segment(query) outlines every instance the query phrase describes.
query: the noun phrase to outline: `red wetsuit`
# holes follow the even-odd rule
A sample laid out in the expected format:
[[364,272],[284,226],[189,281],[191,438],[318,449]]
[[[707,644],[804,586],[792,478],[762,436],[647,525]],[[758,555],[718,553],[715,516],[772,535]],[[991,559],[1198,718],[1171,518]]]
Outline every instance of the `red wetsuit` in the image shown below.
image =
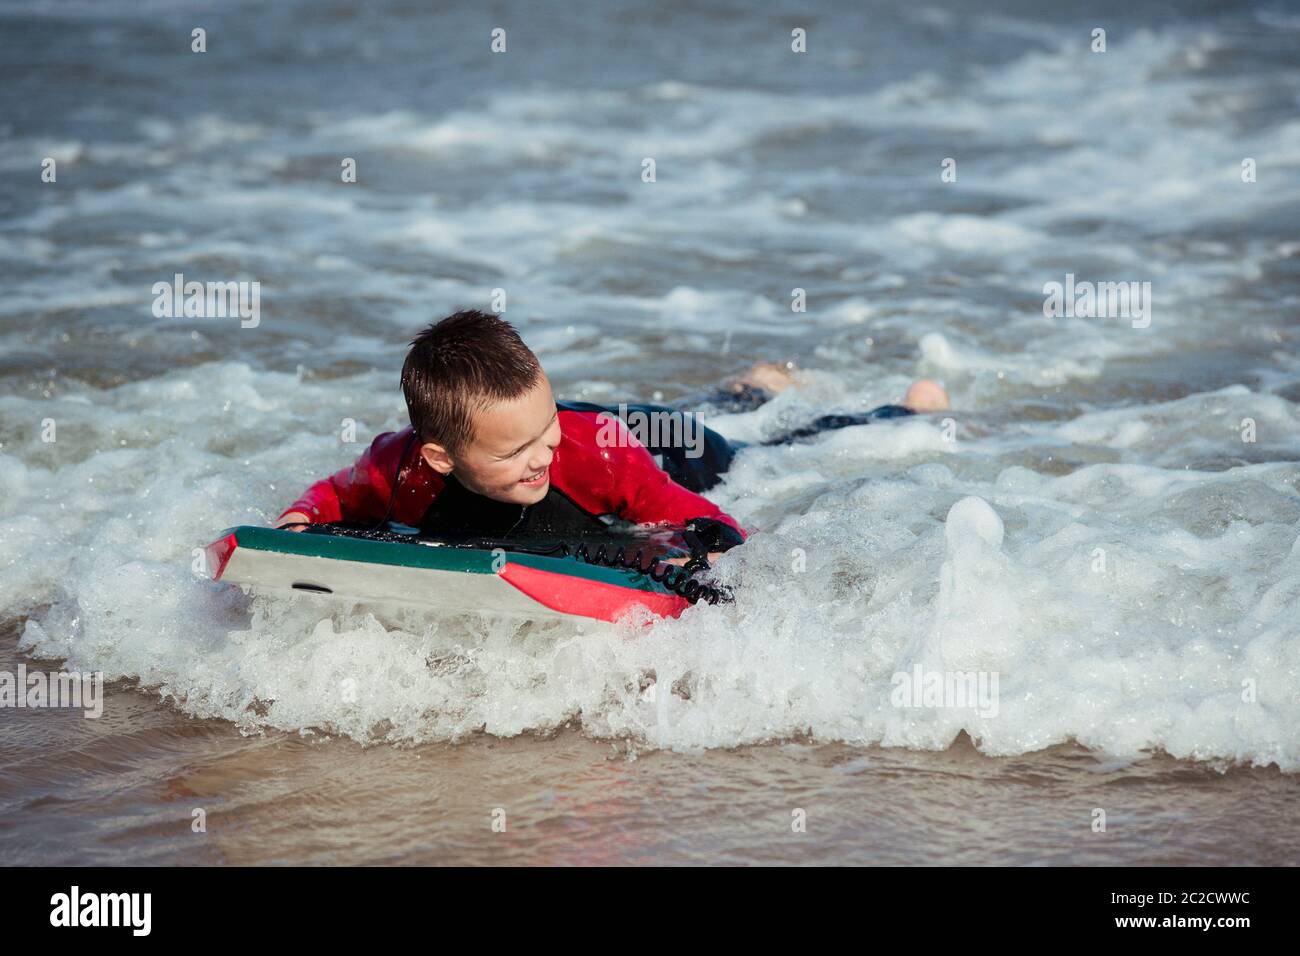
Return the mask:
[[[737,521],[707,499],[674,482],[633,434],[618,423],[623,440],[611,447],[598,445],[597,436],[608,425],[597,417],[600,412],[571,410],[560,406],[558,412],[562,435],[550,468],[550,487],[590,516],[611,515],[640,524],[670,523],[679,526],[694,518],[710,518],[726,523],[745,536]],[[410,426],[399,431],[380,434],[352,466],[313,484],[283,514],[302,512],[314,523],[334,522],[373,523],[390,520],[418,528],[447,482],[424,461]]]

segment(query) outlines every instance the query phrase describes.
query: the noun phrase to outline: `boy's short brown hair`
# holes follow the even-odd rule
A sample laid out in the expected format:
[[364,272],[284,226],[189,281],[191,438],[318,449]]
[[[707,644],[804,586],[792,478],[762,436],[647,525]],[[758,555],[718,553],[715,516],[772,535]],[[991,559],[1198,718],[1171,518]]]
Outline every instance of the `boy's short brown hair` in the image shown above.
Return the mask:
[[401,384],[412,425],[419,441],[439,443],[453,455],[463,451],[473,441],[473,411],[490,401],[514,399],[528,392],[537,382],[541,369],[538,360],[507,321],[479,310],[461,310],[429,326],[413,339],[402,370]]

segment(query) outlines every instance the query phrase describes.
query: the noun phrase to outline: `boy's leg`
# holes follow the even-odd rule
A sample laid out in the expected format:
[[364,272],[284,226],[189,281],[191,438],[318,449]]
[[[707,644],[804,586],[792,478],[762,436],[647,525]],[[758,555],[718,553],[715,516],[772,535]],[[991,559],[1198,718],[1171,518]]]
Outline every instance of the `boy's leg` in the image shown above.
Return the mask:
[[826,415],[816,419],[811,423],[777,438],[760,443],[765,446],[788,444],[827,431],[864,424],[874,421],[913,415],[915,411],[903,405],[887,404],[863,413]]
[[[682,417],[682,423],[668,428],[651,428],[645,436],[637,435],[663,469],[679,484],[696,493],[702,493],[718,484],[739,450],[748,446],[746,442],[732,441],[702,424],[693,413],[680,412],[667,406],[643,403],[622,406],[627,418],[638,412],[641,421],[655,422],[654,414]],[[785,444],[826,431],[887,419],[946,409],[949,405],[948,395],[941,385],[922,379],[911,386],[901,404],[883,405],[865,413],[821,416],[810,424],[778,438],[762,442],[765,446]],[[786,368],[769,363],[759,363],[746,375],[724,387],[711,397],[701,401],[692,400],[683,404],[709,405],[723,412],[736,413],[756,409],[794,381]],[[561,402],[560,405],[578,410],[600,411],[619,416],[620,408],[581,402]],[[685,436],[689,441],[660,443],[664,433]],[[670,417],[661,421],[675,421]]]
[[787,366],[769,362],[758,362],[744,374],[719,387],[680,399],[678,404],[683,406],[706,407],[715,412],[726,414],[736,414],[751,411],[766,403],[796,381]]
[[868,423],[874,421],[909,416],[914,414],[941,411],[950,407],[949,396],[942,386],[930,380],[919,380],[909,387],[902,404],[887,404],[863,413],[821,416],[808,425],[775,439],[764,441],[762,445],[776,445],[785,444],[826,431]]

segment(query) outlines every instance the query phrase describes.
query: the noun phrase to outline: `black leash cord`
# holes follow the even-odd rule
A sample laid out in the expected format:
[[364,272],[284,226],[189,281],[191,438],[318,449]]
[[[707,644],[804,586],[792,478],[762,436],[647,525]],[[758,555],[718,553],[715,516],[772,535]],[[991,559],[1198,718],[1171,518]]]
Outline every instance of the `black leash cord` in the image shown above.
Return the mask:
[[[692,557],[684,566],[678,567],[657,556],[651,558],[649,565],[644,564],[644,553],[640,548],[630,557],[625,546],[620,546],[610,555],[607,543],[599,543],[593,552],[587,543],[582,543],[573,550],[574,557],[587,563],[636,571],[662,586],[667,590],[684,598],[693,605],[703,598],[710,605],[733,602],[734,598],[728,590],[704,584],[694,578],[695,571],[709,568],[706,553],[696,550],[696,542],[688,541],[692,548]],[[567,556],[570,546],[565,544],[560,546]]]

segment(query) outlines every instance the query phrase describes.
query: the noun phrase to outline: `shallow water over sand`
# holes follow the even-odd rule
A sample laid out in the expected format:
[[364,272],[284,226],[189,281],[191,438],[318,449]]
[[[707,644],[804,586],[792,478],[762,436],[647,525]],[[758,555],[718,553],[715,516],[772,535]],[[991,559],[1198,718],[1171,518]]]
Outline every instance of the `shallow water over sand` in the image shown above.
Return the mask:
[[[686,864],[1055,865],[1293,864],[1300,853],[1300,778],[1271,769],[1218,771],[1159,756],[1135,761],[1110,760],[1070,745],[1013,758],[985,758],[965,738],[939,753],[797,742],[680,753],[592,739],[573,730],[505,738],[477,735],[455,744],[362,747],[346,739],[316,739],[281,733],[244,739],[224,721],[186,718],[126,688],[111,688],[107,712],[88,737],[79,718],[29,714],[0,724],[0,801],[6,864],[151,864],[682,865]],[[1097,808],[1106,811],[1106,832],[1093,829]],[[195,810],[204,810],[204,831],[194,830]]]

